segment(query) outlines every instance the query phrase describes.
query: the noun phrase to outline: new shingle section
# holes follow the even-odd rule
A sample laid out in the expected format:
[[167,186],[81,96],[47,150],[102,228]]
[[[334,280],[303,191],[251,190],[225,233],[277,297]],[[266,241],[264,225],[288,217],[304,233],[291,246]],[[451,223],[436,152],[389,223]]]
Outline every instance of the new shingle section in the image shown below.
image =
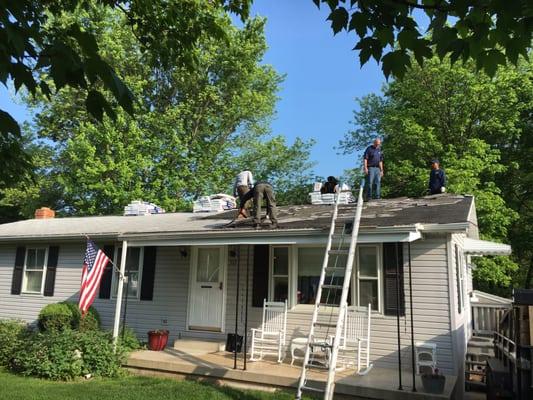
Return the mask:
[[[123,234],[190,233],[231,231],[251,229],[251,220],[238,222],[235,226],[228,226],[237,212],[233,210],[216,214],[170,213],[145,216],[116,216],[74,217],[40,220],[35,219],[0,225],[0,239],[7,240],[14,238],[73,237],[86,235],[93,236],[115,236]],[[387,199],[369,202],[364,205],[361,227],[365,228],[422,224],[442,224],[467,222],[473,200],[472,196],[459,196],[446,194],[413,199],[409,198]],[[279,215],[280,232],[287,229],[296,230],[320,230],[329,227],[332,206],[322,205],[280,206]],[[354,217],[355,204],[340,207],[339,212],[340,216]]]

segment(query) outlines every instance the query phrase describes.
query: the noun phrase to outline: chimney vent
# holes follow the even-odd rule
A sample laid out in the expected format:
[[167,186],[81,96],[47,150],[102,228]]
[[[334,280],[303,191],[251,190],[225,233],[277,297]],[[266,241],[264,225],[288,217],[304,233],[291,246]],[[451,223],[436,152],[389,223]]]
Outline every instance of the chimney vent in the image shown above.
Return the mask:
[[35,219],[46,219],[55,218],[55,211],[47,207],[42,207],[40,208],[35,210]]

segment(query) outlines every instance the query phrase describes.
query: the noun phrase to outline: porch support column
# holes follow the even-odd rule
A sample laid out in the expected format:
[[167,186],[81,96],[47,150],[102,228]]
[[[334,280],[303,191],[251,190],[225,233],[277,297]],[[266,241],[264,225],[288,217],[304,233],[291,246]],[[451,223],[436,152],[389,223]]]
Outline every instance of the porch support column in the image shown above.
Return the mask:
[[397,341],[398,363],[398,373],[399,385],[398,390],[403,390],[402,384],[401,357],[401,349],[400,326],[400,302],[401,298],[400,293],[401,288],[400,287],[400,275],[398,255],[399,255],[398,249],[399,243],[398,245],[398,241],[395,245],[396,272],[396,302],[397,336]]
[[415,356],[415,347],[414,332],[414,328],[413,301],[412,278],[412,274],[411,251],[411,244],[412,243],[408,242],[408,257],[409,279],[409,284],[410,306],[410,311],[411,333],[411,338],[412,372],[412,391],[416,393],[415,373],[416,375]]
[[238,322],[239,306],[240,284],[240,247],[238,244],[235,252],[237,259],[237,270],[236,295],[235,304],[236,302],[235,317],[234,343],[234,369],[237,369],[237,358],[238,354],[237,350],[238,338]]
[[119,332],[120,323],[120,319],[122,300],[123,288],[126,262],[127,246],[128,245],[127,241],[122,241],[122,247],[119,278],[117,289],[116,303],[114,320],[113,331],[113,344],[116,350],[117,341]]
[[243,370],[247,370],[247,342],[248,322],[249,290],[249,277],[250,261],[251,247],[252,246],[248,245],[247,250],[246,276],[245,300],[245,311],[244,334],[244,343],[243,356],[244,354],[243,361]]

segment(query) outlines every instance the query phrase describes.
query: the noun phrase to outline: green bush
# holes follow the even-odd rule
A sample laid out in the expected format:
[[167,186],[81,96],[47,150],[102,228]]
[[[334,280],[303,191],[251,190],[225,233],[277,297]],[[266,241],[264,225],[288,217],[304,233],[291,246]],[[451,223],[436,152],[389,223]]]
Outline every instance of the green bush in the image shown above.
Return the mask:
[[69,302],[63,302],[70,310],[73,316],[73,319],[71,323],[72,328],[82,331],[92,330],[96,330],[100,329],[101,322],[100,321],[100,317],[96,309],[91,306],[88,311],[86,315],[82,318],[81,312],[77,303]]
[[118,338],[118,343],[121,348],[126,352],[131,352],[131,351],[140,349],[141,345],[134,331],[130,327],[125,327],[125,329],[120,331]]
[[47,304],[40,312],[38,318],[38,326],[41,331],[50,331],[59,332],[73,328],[74,315],[71,309],[68,305],[61,303]]
[[14,371],[26,376],[32,376],[56,380],[70,380],[81,375],[83,368],[81,356],[77,348],[77,344],[75,338],[76,333],[68,329],[61,331],[55,330],[55,326],[54,329],[44,332],[35,333],[29,337],[25,344],[11,360],[10,368]]
[[23,344],[26,336],[28,336],[29,331],[26,323],[15,320],[0,320],[0,366],[4,367],[8,366],[13,356]]
[[69,380],[89,374],[95,376],[114,377],[120,374],[120,368],[124,353],[120,349],[115,353],[109,336],[104,332],[94,330],[81,332],[66,329],[62,331],[51,330],[32,334],[12,359],[9,366],[12,371],[25,375],[56,380]]

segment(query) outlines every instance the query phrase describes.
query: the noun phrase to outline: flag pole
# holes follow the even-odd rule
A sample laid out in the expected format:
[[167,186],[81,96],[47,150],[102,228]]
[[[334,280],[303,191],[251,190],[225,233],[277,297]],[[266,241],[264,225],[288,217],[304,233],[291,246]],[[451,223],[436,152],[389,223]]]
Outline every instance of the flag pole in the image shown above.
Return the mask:
[[116,349],[117,342],[119,330],[122,299],[123,287],[125,271],[126,260],[127,248],[128,243],[124,240],[122,243],[122,249],[120,266],[119,281],[117,291],[115,311],[113,331],[113,336],[112,334],[114,348]]

